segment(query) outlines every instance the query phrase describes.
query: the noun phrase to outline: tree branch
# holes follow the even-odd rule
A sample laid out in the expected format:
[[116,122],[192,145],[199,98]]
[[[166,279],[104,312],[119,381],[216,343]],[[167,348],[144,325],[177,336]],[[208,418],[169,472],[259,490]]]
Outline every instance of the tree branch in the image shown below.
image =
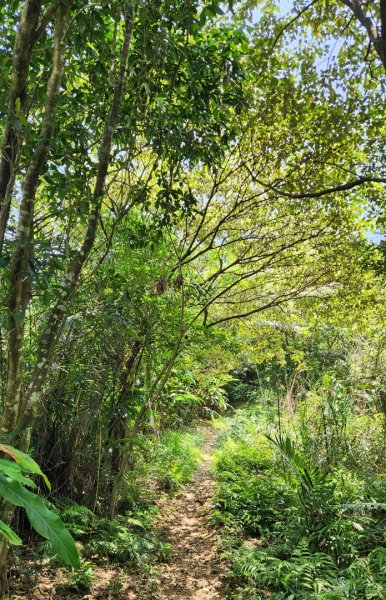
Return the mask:
[[313,0],[307,5],[289,21],[285,24],[276,36],[272,45],[271,50],[273,50],[276,46],[280,38],[285,32],[287,30],[308,10],[315,4],[320,0]]
[[369,38],[373,45],[386,70],[386,56],[384,50],[384,21],[386,9],[384,8],[385,0],[381,0],[381,10],[382,32],[382,38],[379,32],[377,25],[373,22],[371,18],[366,15],[359,0],[341,0],[343,4],[347,6],[352,12],[357,20],[366,30]]
[[320,190],[301,193],[291,193],[280,189],[276,186],[255,178],[251,170],[250,172],[254,181],[263,187],[281,196],[295,199],[316,198],[322,197],[331,194],[344,191],[347,191],[367,183],[381,183],[386,184],[386,178],[382,177],[363,176],[347,183]]
[[321,274],[311,282],[308,282],[303,286],[286,294],[279,295],[270,302],[266,303],[266,304],[252,309],[243,313],[235,314],[230,315],[211,322],[207,326],[208,328],[213,327],[222,323],[241,318],[247,317],[270,308],[277,307],[291,299],[297,298],[303,293],[312,285],[314,285],[320,281],[327,273]]

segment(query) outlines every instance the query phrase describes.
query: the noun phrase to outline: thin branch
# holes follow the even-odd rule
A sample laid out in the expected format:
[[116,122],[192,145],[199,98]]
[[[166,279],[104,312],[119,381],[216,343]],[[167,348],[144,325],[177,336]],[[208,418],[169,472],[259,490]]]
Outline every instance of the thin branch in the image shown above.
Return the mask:
[[289,21],[285,24],[276,36],[272,46],[270,50],[273,50],[277,44],[280,38],[285,32],[287,30],[308,10],[320,0],[313,0],[307,5]]
[[32,44],[34,45],[43,34],[47,26],[51,19],[55,14],[58,4],[58,0],[55,0],[52,4],[48,6],[44,13],[42,15],[40,21],[36,30],[32,38]]
[[301,287],[286,294],[279,295],[270,302],[262,306],[256,307],[250,310],[243,313],[229,315],[229,316],[221,318],[208,324],[207,327],[213,327],[222,323],[226,322],[240,318],[244,318],[271,308],[276,307],[288,301],[288,300],[297,298],[311,286],[316,284],[324,277],[329,273],[322,273],[316,278],[311,282],[307,282],[306,284]]
[[301,193],[292,193],[281,190],[276,186],[262,181],[255,178],[251,171],[251,177],[253,177],[254,181],[268,190],[272,191],[278,195],[294,199],[317,198],[338,192],[347,191],[360,186],[366,183],[381,183],[386,184],[386,178],[382,177],[362,176],[355,180],[343,184],[320,190]]

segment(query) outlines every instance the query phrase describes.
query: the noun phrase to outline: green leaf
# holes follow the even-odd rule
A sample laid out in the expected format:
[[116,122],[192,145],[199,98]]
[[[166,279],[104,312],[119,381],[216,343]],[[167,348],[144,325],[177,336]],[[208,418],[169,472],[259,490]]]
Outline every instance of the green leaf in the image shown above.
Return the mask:
[[1,520],[0,521],[0,533],[7,539],[10,544],[15,545],[21,545],[22,541],[20,537],[5,523]]
[[21,113],[17,113],[17,118],[19,121],[23,126],[28,126],[28,121],[25,116]]
[[146,529],[144,525],[140,520],[133,518],[126,518],[125,520],[126,524],[135,526],[145,530]]
[[56,554],[65,562],[76,568],[80,567],[79,555],[72,537],[66,529],[58,516],[48,508],[42,499],[35,494],[27,490],[18,482],[9,480],[0,473],[0,495],[4,497],[10,503],[24,508],[27,514],[33,528],[43,537],[49,540]]
[[4,452],[10,456],[20,465],[21,469],[30,473],[35,474],[42,476],[49,490],[51,490],[51,485],[47,477],[41,470],[39,466],[30,456],[11,446],[3,444],[0,444],[0,451]]
[[0,459],[0,470],[2,472],[13,480],[18,481],[35,489],[36,485],[30,478],[25,477],[22,473],[19,466],[15,463],[4,459]]

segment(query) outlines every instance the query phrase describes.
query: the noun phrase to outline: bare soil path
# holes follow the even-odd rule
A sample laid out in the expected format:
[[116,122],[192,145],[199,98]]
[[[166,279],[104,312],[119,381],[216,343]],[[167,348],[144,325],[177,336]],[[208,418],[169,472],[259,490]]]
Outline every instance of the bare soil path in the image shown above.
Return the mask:
[[139,585],[134,585],[128,599],[147,600],[217,600],[221,598],[222,578],[225,568],[219,557],[216,532],[209,524],[210,506],[216,485],[211,470],[211,465],[218,431],[206,428],[202,430],[205,437],[202,460],[192,481],[174,498],[161,498],[159,502],[161,513],[158,527],[163,533],[163,538],[171,545],[172,555],[169,562],[158,567],[155,577]]
[[173,555],[169,564],[162,566],[157,582],[158,586],[157,593],[160,600],[190,599],[199,600],[216,600],[220,598],[222,584],[221,577],[222,567],[218,553],[216,532],[209,526],[210,504],[214,493],[215,483],[211,470],[211,465],[217,434],[213,428],[207,432],[206,440],[203,449],[203,459],[197,470],[193,480],[179,495],[171,500],[164,500],[161,506],[163,515],[161,525],[165,531],[167,541],[172,545]]

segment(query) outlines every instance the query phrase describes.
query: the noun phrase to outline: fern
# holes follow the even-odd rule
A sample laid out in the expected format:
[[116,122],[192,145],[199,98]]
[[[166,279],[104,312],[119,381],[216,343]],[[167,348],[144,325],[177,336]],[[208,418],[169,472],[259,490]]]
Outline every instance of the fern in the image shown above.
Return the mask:
[[59,503],[60,511],[60,515],[67,528],[76,539],[81,539],[89,535],[92,530],[95,518],[95,514],[88,508],[86,506],[80,505],[68,499],[62,499]]

